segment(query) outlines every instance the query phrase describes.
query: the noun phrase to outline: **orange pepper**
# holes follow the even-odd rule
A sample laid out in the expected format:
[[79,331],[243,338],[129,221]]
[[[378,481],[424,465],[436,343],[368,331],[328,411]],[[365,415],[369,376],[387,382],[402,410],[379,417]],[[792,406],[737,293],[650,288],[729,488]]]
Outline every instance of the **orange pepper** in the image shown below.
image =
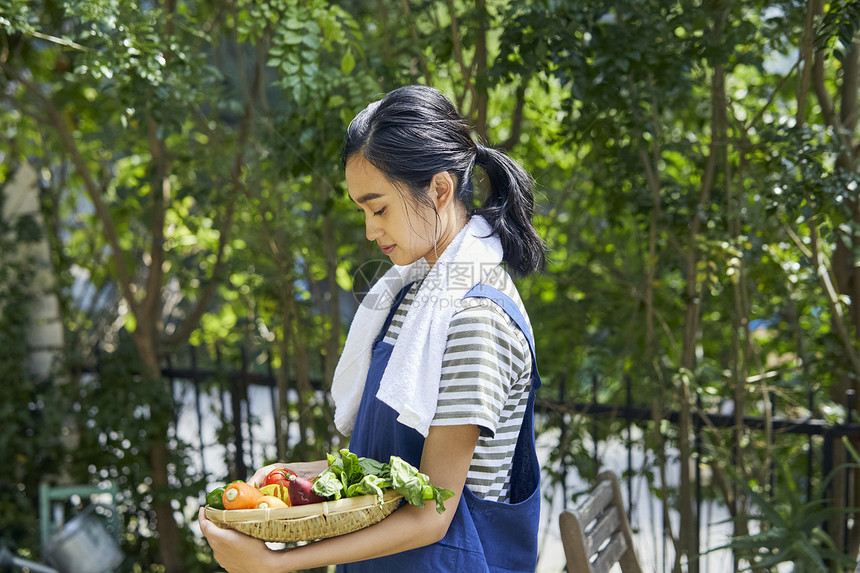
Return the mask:
[[258,500],[264,495],[258,489],[245,482],[239,481],[231,484],[226,487],[223,494],[222,499],[225,509],[252,509],[256,508]]
[[289,507],[284,501],[279,498],[275,496],[269,495],[263,495],[258,501],[256,507],[258,509],[268,509],[285,508]]
[[278,498],[285,503],[288,508],[290,505],[288,487],[277,484],[269,484],[259,488],[264,495],[270,495]]

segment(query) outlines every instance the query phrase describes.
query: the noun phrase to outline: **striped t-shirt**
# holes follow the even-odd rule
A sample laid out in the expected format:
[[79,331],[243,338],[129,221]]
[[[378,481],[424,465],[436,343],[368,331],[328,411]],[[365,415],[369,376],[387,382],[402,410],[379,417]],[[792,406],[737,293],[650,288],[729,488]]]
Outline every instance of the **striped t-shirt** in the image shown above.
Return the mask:
[[[478,425],[481,431],[465,484],[480,498],[496,501],[508,501],[512,458],[529,397],[532,362],[528,341],[512,319],[496,303],[484,298],[471,298],[463,301],[463,306],[455,311],[449,326],[442,367],[440,389],[436,412],[431,425]],[[396,342],[404,320],[420,286],[420,281],[413,284],[396,311],[384,340],[392,345]],[[510,297],[528,320],[521,298],[510,276],[500,267],[483,283],[497,289]]]

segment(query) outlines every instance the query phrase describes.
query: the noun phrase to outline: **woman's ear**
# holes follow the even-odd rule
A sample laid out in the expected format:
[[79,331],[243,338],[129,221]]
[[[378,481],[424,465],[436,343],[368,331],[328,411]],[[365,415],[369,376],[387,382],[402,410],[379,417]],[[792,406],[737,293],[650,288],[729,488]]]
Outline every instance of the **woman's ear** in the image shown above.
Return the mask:
[[447,170],[434,175],[431,181],[430,190],[431,198],[434,202],[438,211],[453,201],[455,194],[456,186],[454,178]]

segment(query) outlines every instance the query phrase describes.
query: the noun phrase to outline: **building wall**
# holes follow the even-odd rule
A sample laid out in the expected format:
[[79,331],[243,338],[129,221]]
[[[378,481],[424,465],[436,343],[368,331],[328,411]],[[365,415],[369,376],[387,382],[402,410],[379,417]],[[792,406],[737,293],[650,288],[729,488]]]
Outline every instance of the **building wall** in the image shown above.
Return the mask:
[[[5,259],[15,261],[30,260],[36,267],[35,277],[31,286],[35,297],[30,309],[32,324],[27,339],[30,350],[30,370],[36,378],[43,378],[50,373],[54,360],[61,355],[64,342],[64,335],[58,298],[54,292],[55,278],[50,256],[50,248],[47,233],[43,233],[40,241],[33,243],[17,243],[16,252],[4,254]],[[24,162],[18,169],[11,181],[3,187],[2,217],[13,229],[17,219],[23,216],[30,216],[44,230],[44,222],[39,201],[38,175],[33,167]]]

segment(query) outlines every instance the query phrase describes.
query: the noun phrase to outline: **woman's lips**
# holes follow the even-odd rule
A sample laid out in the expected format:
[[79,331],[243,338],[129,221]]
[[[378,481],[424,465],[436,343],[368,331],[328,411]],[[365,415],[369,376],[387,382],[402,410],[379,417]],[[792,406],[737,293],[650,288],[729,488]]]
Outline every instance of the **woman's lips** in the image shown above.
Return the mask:
[[385,246],[380,245],[381,248],[383,253],[388,256],[392,253],[396,246],[397,245],[393,245]]

